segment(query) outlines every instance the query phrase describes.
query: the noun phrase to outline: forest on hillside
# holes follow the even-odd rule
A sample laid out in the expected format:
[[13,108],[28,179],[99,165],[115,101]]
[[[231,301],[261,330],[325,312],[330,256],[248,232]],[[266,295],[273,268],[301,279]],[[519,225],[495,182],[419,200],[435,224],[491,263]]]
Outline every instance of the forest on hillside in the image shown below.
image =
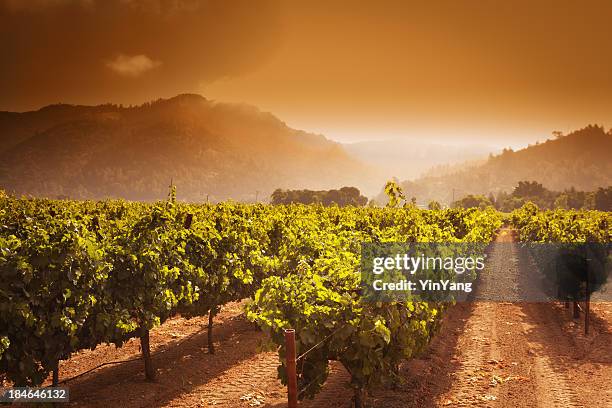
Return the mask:
[[483,208],[492,206],[501,211],[508,212],[518,209],[530,201],[542,209],[584,209],[589,210],[612,211],[612,185],[605,188],[601,187],[595,191],[587,192],[577,190],[573,188],[558,192],[548,190],[541,184],[534,181],[520,181],[511,193],[502,192],[496,195],[491,194],[487,196],[470,194],[454,202],[452,207],[473,208]]
[[188,94],[136,106],[104,105],[95,106],[51,105],[37,111],[21,113],[0,112],[0,187],[11,193],[53,198],[93,199],[118,198],[137,200],[157,200],[165,197],[168,185],[172,182],[177,186],[181,200],[200,202],[208,200],[214,202],[229,199],[250,202],[269,196],[276,188],[293,189],[299,188],[326,189],[363,182],[362,174],[368,174],[367,166],[350,157],[339,144],[319,135],[293,129],[271,114],[259,110],[253,106],[215,102],[198,95]]
[[[520,181],[535,181],[548,190],[560,192],[567,190],[592,191],[612,185],[612,162],[609,157],[612,150],[612,129],[606,131],[602,126],[591,125],[566,135],[557,132],[554,138],[541,143],[537,143],[520,150],[504,149],[500,155],[490,155],[486,162],[443,174],[436,173],[414,180],[401,181],[400,185],[407,196],[416,198],[417,202],[425,204],[432,200],[448,205],[457,200],[468,195],[496,196],[511,193]],[[377,197],[377,202],[384,202],[385,195],[381,192]]]

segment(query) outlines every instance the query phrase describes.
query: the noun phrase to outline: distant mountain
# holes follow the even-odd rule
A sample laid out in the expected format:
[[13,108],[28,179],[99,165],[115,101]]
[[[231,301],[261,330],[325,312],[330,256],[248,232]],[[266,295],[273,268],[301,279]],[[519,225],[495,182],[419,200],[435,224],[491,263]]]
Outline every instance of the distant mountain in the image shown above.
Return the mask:
[[[607,132],[600,126],[588,126],[570,134],[516,151],[505,149],[500,155],[491,155],[486,162],[468,167],[461,167],[456,171],[434,172],[415,180],[402,182],[401,186],[408,197],[416,197],[419,203],[426,203],[430,200],[437,200],[444,203],[450,203],[453,198],[458,199],[469,194],[483,194],[512,191],[519,181],[537,181],[550,190],[559,191],[573,187],[583,191],[591,191],[612,185],[612,130]],[[382,194],[376,198],[381,202],[386,202]]]
[[432,167],[437,166],[439,171],[448,166],[474,160],[485,160],[490,153],[500,149],[482,144],[455,144],[436,142],[431,142],[424,140],[406,138],[404,139],[392,139],[373,141],[367,141],[342,144],[346,151],[355,158],[378,169],[382,178],[381,185],[391,177],[398,177],[404,179],[413,179],[423,175],[426,171],[430,171]]
[[242,200],[267,199],[275,188],[327,189],[353,185],[367,188],[370,169],[346,153],[340,145],[321,136],[290,128],[274,116],[247,105],[218,103],[197,95],[187,94],[134,107],[125,107],[107,104],[97,106],[51,105],[37,111],[21,113],[0,112],[0,188],[14,193],[53,197],[90,198],[119,197],[140,200],[153,200],[165,197],[171,179],[177,187],[179,198],[193,201],[233,199]]

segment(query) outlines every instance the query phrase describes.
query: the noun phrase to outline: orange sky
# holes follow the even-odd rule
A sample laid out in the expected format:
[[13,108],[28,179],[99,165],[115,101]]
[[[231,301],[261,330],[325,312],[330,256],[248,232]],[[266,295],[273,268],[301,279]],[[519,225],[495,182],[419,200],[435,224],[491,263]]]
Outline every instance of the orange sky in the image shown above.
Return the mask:
[[28,110],[53,102],[86,103],[138,103],[183,92],[197,92],[214,99],[250,103],[273,113],[293,126],[326,134],[342,141],[394,137],[419,137],[477,141],[500,145],[518,145],[547,137],[553,129],[570,130],[593,122],[612,127],[612,2],[606,1],[358,1],[270,1],[192,0],[0,0],[0,110]]

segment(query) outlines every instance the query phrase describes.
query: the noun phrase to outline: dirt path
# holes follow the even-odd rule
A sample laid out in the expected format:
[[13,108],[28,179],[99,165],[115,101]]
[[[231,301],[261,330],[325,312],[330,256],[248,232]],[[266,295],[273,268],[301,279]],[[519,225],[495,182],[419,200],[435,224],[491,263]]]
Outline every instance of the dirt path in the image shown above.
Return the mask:
[[[401,368],[403,382],[393,389],[376,390],[369,396],[369,405],[373,407],[581,407],[612,407],[612,303],[593,304],[593,319],[591,335],[584,337],[582,322],[573,320],[570,311],[554,303],[471,302],[455,305],[446,315],[441,330],[424,356],[405,363]],[[187,320],[180,318],[172,319],[152,332],[152,345],[158,352],[154,357],[159,379],[154,383],[145,382],[140,361],[105,367],[69,383],[72,407],[245,407],[254,406],[285,407],[286,390],[276,378],[277,353],[270,348],[264,335],[241,317],[242,304],[230,304],[218,317],[215,332],[217,354],[209,355],[206,348],[206,318]],[[509,244],[496,246],[489,255],[490,275],[484,276],[479,289],[483,291],[520,287],[518,271],[531,267],[529,261],[520,257],[511,230],[503,230],[497,240]],[[134,339],[121,348],[102,346],[93,351],[82,351],[61,365],[61,376],[68,377],[104,362],[139,356],[138,342]],[[349,378],[342,366],[332,362],[332,372],[321,393],[315,399],[299,404],[306,408],[350,407],[351,394],[345,385]]]
[[[612,407],[612,335],[606,310],[610,305],[601,304],[596,306],[595,328],[589,337],[584,336],[582,322],[573,320],[569,311],[554,303],[541,303],[477,302],[472,305],[473,309],[463,332],[459,337],[453,357],[460,365],[448,374],[454,379],[446,392],[441,393],[435,404],[445,406],[538,407]],[[533,271],[533,266],[528,259],[520,255],[511,230],[502,230],[497,241],[511,244],[495,246],[490,256],[491,277],[495,282],[503,281],[517,290],[521,285],[521,271]],[[485,277],[483,290],[489,290]]]

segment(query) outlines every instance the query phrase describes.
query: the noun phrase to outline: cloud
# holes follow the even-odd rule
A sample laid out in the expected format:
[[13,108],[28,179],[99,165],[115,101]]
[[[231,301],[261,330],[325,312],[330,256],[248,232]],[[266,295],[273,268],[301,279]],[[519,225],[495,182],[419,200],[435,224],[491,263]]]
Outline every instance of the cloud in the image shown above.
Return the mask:
[[119,74],[125,76],[135,77],[139,76],[145,72],[153,69],[161,65],[161,61],[156,61],[143,54],[128,56],[121,54],[113,60],[106,63],[107,67]]

